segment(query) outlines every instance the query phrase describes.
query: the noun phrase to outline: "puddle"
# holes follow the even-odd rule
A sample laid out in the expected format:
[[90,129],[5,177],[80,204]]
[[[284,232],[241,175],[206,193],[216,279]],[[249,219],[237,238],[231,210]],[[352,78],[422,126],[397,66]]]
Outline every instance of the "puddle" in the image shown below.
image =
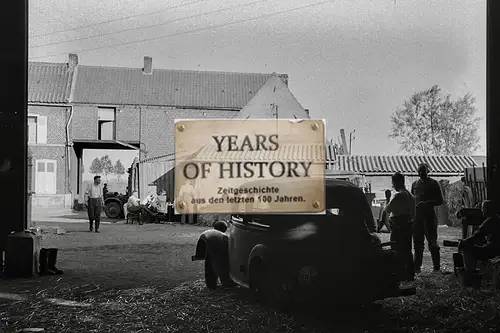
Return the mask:
[[77,307],[89,307],[92,305],[88,303],[84,303],[68,300],[54,298],[50,298],[52,299],[47,299],[48,302],[58,305],[68,306]]
[[0,299],[4,299],[16,301],[23,301],[28,299],[24,296],[18,294],[8,293],[0,293]]
[[46,330],[43,328],[26,328],[22,330],[20,331],[22,332],[43,332]]

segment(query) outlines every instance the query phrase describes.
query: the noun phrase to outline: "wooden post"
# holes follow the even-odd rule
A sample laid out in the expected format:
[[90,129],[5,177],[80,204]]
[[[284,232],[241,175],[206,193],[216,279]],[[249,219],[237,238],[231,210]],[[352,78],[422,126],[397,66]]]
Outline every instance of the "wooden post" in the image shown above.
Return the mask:
[[487,195],[489,200],[495,200],[498,204],[500,197],[500,131],[497,130],[500,128],[500,99],[499,95],[500,83],[500,48],[499,34],[500,20],[493,15],[500,13],[500,1],[488,0],[487,5],[487,98],[486,120],[487,126]]
[[22,231],[27,229],[27,204],[28,200],[27,175],[28,160],[27,135],[27,75],[28,49],[27,45],[28,37],[28,19],[27,0],[11,2],[9,8],[2,20],[6,20],[5,24],[11,28],[4,38],[3,43],[9,47],[3,54],[5,58],[3,63],[5,68],[3,82],[7,84],[0,91],[1,97],[5,104],[0,111],[0,181],[4,190],[0,192],[0,201],[9,207],[3,210],[0,226],[0,248],[4,248],[6,237],[11,231]]

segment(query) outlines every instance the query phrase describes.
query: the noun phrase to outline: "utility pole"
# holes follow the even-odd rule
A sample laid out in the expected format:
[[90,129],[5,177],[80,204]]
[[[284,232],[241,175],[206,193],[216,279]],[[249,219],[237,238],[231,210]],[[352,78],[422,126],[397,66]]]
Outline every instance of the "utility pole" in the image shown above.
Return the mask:
[[345,131],[344,129],[340,129],[341,139],[343,153],[345,156],[345,154],[349,155],[349,152],[347,148],[347,144],[346,140]]
[[349,137],[350,137],[349,142],[349,155],[353,154],[352,153],[352,142],[354,141],[355,137],[354,135],[355,131],[355,129],[352,133],[351,131]]

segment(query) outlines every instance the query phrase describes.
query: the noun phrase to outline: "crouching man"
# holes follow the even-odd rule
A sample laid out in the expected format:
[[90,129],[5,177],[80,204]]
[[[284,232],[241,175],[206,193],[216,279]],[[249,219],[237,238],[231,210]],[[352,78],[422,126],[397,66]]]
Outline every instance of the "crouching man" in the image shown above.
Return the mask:
[[228,250],[229,242],[229,237],[225,233],[227,229],[227,223],[222,221],[218,221],[213,224],[214,229],[207,230],[200,235],[200,239],[205,242],[207,251],[206,255],[207,255],[205,271],[205,277],[207,282],[207,286],[212,289],[216,289],[217,281],[219,278],[223,287],[232,287],[234,284],[229,275],[229,254]]
[[486,261],[500,255],[500,217],[498,214],[498,209],[491,200],[485,200],[482,204],[482,212],[485,219],[476,232],[471,236],[461,241],[459,245],[459,251],[463,254],[466,278],[465,276],[466,285],[470,285],[475,276],[477,261]]

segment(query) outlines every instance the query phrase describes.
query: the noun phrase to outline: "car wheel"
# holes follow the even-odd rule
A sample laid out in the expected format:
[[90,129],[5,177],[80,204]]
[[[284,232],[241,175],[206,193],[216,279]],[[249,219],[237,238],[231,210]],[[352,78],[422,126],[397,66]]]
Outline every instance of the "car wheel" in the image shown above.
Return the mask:
[[115,202],[110,202],[105,205],[105,213],[108,218],[115,219],[119,217],[121,213],[121,208],[119,204]]
[[207,287],[208,288],[213,290],[217,288],[217,282],[218,278],[213,269],[212,264],[210,258],[206,258],[205,261],[205,283]]

